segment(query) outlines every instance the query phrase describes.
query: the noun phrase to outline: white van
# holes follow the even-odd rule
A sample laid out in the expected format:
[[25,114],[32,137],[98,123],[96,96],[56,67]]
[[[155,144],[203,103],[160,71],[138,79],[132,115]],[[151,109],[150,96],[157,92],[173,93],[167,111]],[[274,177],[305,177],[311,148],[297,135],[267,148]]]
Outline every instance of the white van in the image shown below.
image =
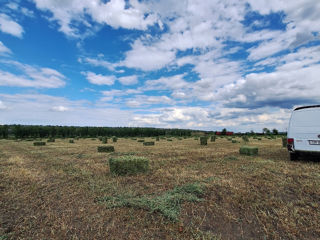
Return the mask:
[[290,154],[290,160],[295,160],[303,153],[310,153],[320,154],[320,105],[315,105],[313,106],[306,106],[295,108],[291,116],[287,136],[287,147]]

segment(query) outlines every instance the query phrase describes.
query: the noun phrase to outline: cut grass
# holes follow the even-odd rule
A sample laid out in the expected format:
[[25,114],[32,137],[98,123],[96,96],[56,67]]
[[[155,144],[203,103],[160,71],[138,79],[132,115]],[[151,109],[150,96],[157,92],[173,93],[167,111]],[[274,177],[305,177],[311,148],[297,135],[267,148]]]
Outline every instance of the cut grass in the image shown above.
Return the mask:
[[153,213],[158,212],[171,221],[176,222],[179,220],[181,205],[184,202],[197,202],[201,201],[205,191],[205,185],[197,183],[192,183],[177,187],[170,191],[168,191],[159,196],[154,197],[147,195],[141,196],[123,195],[114,197],[112,196],[106,196],[97,200],[106,204],[107,208],[126,207],[134,208],[139,209],[143,209],[149,211]]

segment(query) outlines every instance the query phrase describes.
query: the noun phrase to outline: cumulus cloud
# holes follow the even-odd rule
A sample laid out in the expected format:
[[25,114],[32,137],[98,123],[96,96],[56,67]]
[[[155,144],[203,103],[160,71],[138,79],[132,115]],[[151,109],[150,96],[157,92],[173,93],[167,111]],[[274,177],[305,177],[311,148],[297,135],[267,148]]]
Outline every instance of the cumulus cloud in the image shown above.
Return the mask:
[[57,88],[65,86],[65,81],[66,77],[59,72],[53,69],[49,68],[45,68],[37,66],[33,66],[15,61],[1,61],[3,65],[6,65],[12,67],[21,72],[21,74],[17,74],[6,71],[0,69],[0,86],[9,86],[22,87],[45,88]]
[[12,35],[21,39],[24,32],[24,31],[21,25],[19,24],[15,21],[11,19],[8,15],[1,13],[0,14],[0,31],[4,32],[5,33]]
[[133,76],[126,76],[118,78],[119,82],[124,85],[133,85],[138,83],[138,77],[135,75],[131,75]]
[[4,110],[8,108],[7,107],[0,99],[0,110]]
[[12,51],[8,48],[0,41],[0,55],[4,55],[12,53],[10,52]]
[[115,76],[111,75],[106,75],[96,74],[92,72],[82,72],[83,75],[85,75],[87,80],[91,83],[97,85],[113,85],[116,79]]
[[80,24],[74,24],[75,22],[82,24],[82,27],[88,29],[92,28],[94,24],[108,25],[114,28],[120,28],[146,30],[150,26],[154,24],[158,21],[156,15],[151,12],[146,6],[145,4],[135,0],[127,2],[124,0],[112,0],[107,2],[98,0],[86,0],[82,1],[72,0],[66,1],[44,0],[34,0],[37,8],[44,11],[48,11],[52,13],[51,20],[57,21],[60,26],[59,30],[69,36],[80,37],[80,28],[75,27]]

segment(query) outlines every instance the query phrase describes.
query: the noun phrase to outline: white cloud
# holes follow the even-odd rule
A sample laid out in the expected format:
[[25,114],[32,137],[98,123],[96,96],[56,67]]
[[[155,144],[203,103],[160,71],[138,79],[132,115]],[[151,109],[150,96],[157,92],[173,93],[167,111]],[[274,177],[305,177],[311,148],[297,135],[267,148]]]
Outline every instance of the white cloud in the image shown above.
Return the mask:
[[118,78],[118,80],[122,83],[120,84],[127,85],[133,85],[138,83],[138,77],[135,75],[131,76],[126,76]]
[[0,110],[4,110],[8,108],[7,107],[0,99]]
[[[0,114],[0,122],[8,124],[28,124],[51,125],[88,126],[128,126],[128,119],[132,119],[132,112],[120,110],[116,107],[97,106],[90,103],[91,107],[88,107],[89,102],[85,101],[73,101],[63,97],[57,97],[48,95],[36,94],[0,94],[0,97],[6,104],[10,108],[6,109],[6,114]],[[65,108],[70,109],[70,111],[64,111],[62,115],[60,110],[65,110]],[[52,106],[57,106],[55,111]]]
[[175,59],[175,51],[158,48],[157,47],[144,45],[140,40],[134,42],[131,50],[126,53],[126,57],[124,61],[119,64],[131,68],[135,68],[147,71],[155,70],[160,69],[164,67],[170,63]]
[[113,85],[116,79],[115,76],[111,75],[107,76],[107,75],[96,74],[92,72],[82,72],[83,75],[85,75],[87,80],[91,83],[97,85]]
[[6,71],[0,70],[0,86],[10,86],[23,87],[46,88],[57,88],[65,86],[65,81],[64,81],[66,77],[62,74],[55,70],[50,68],[44,68],[36,66],[32,66],[15,61],[1,61],[2,63],[13,67],[22,72],[21,74],[17,74]]
[[85,62],[86,63],[90,64],[94,66],[103,67],[108,69],[112,71],[113,71],[116,65],[104,60],[100,58],[99,59],[91,58],[80,58],[77,60],[81,63]]
[[69,110],[70,109],[64,106],[55,106],[51,108],[51,110],[59,112],[65,112]]
[[[73,0],[64,1],[48,0],[34,0],[37,8],[44,11],[50,11],[54,16],[50,19],[57,21],[60,26],[59,30],[67,35],[75,37],[81,37],[80,30],[74,23],[82,23],[84,28],[88,29],[92,28],[92,24],[106,24],[114,28],[121,28],[145,30],[150,26],[154,24],[158,21],[156,15],[151,12],[146,6],[147,5],[135,0],[127,2],[123,0],[112,0],[107,2],[98,0],[85,0],[81,1]],[[87,16],[91,18],[92,22],[89,22]]]
[[22,38],[24,31],[21,25],[20,25],[9,17],[8,15],[1,13],[0,14],[0,31],[4,32],[5,33],[12,35],[16,37]]
[[8,48],[0,41],[0,55],[4,55],[12,53],[10,52],[12,51]]

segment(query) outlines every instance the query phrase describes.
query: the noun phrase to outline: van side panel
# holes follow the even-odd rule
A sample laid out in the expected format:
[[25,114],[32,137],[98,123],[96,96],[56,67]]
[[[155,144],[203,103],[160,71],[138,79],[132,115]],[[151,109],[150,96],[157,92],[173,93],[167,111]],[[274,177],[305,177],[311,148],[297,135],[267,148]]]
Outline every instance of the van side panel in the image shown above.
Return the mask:
[[290,121],[289,125],[288,134],[288,138],[294,138],[294,149],[298,151],[313,151],[320,152],[320,145],[314,145],[310,144],[310,140],[320,141],[320,108],[319,107],[315,108],[309,108],[293,111]]

